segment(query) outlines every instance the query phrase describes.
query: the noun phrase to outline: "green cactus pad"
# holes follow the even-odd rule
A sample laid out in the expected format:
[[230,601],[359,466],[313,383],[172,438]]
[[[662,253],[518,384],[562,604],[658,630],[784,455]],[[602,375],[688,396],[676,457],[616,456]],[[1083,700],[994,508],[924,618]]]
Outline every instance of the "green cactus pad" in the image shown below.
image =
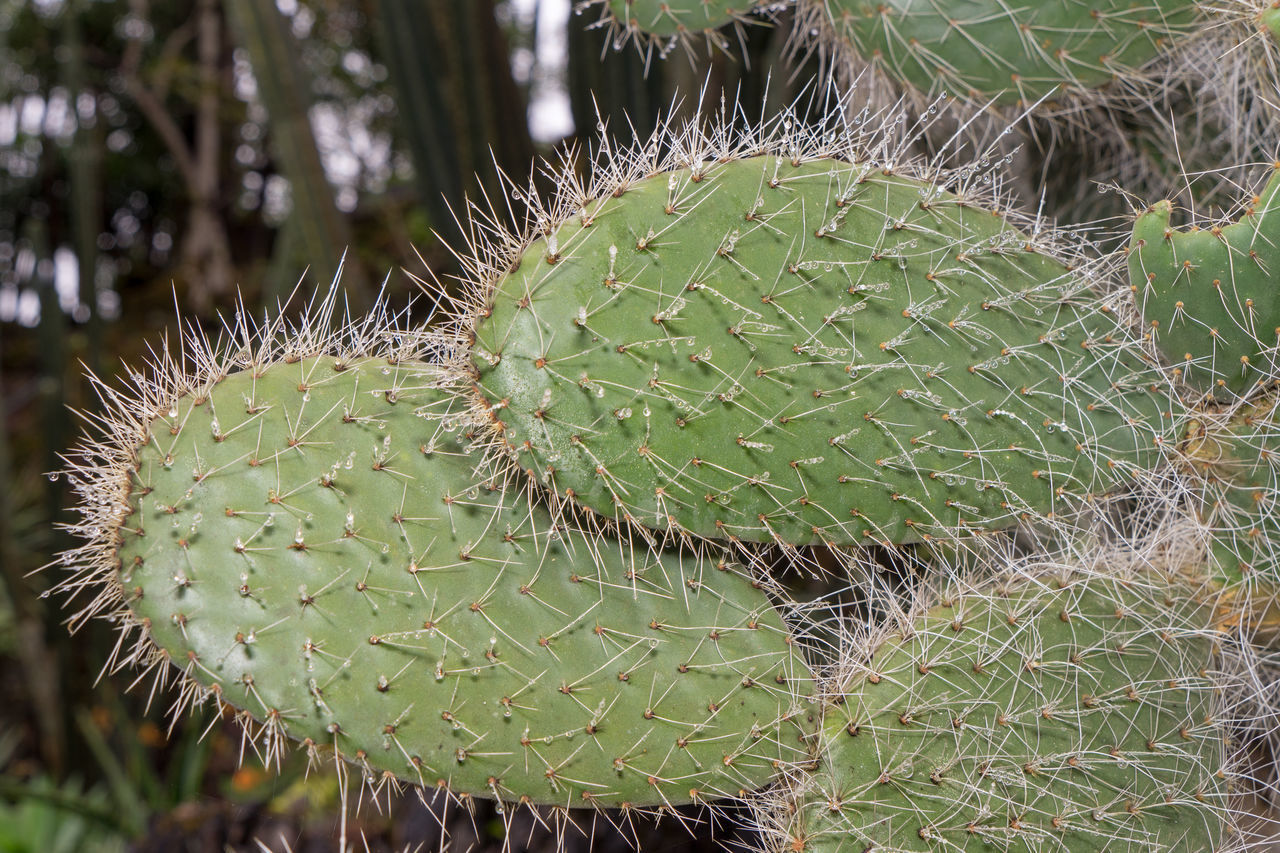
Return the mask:
[[791,851],[931,853],[946,851],[1067,851],[1142,850],[1189,853],[1219,849],[1226,799],[1220,774],[1226,763],[1224,732],[1215,720],[1212,643],[1190,602],[1157,601],[1113,579],[1096,577],[1059,586],[1057,582],[955,597],[916,621],[909,636],[892,637],[851,678],[841,703],[828,707],[823,724],[823,763],[804,787],[790,834]]
[[199,686],[264,722],[269,740],[284,735],[335,748],[375,777],[387,776],[485,797],[565,806],[678,803],[733,794],[759,786],[775,775],[775,762],[797,756],[808,673],[764,594],[726,563],[669,551],[657,556],[553,522],[514,487],[505,494],[474,479],[476,460],[430,367],[417,363],[321,357],[226,375],[158,416],[128,478],[130,511],[118,530],[121,595],[152,641]]
[[661,173],[624,185],[537,240],[495,284],[480,309],[473,355],[477,389],[501,438],[525,467],[599,514],[709,536],[795,544],[903,542],[980,532],[1070,509],[1153,464],[1168,402],[1118,317],[1086,290],[1085,279],[1004,218],[937,187],[862,164],[759,156]]
[[1076,0],[1050,0],[1013,4],[992,0],[964,0],[942,3],[931,0],[804,0],[836,49],[850,49],[895,80],[904,82],[923,92],[948,94],[1005,104],[1028,104],[1072,90],[1097,88],[1148,63],[1180,36],[1194,31],[1198,5],[1188,0],[1101,0],[1087,4]]
[[659,37],[682,36],[713,29],[729,24],[751,9],[756,4],[751,0],[607,0],[607,7],[617,21],[628,30]]
[[1273,2],[1270,7],[1263,10],[1259,15],[1259,23],[1261,28],[1274,39],[1280,43],[1280,7]]
[[1170,227],[1171,203],[1162,200],[1139,216],[1135,222],[1129,253],[1130,278],[1146,322],[1153,330],[1156,344],[1186,382],[1200,392],[1221,400],[1245,395],[1280,376],[1276,354],[1280,336],[1280,294],[1273,277],[1280,266],[1280,165],[1237,223],[1179,232]]

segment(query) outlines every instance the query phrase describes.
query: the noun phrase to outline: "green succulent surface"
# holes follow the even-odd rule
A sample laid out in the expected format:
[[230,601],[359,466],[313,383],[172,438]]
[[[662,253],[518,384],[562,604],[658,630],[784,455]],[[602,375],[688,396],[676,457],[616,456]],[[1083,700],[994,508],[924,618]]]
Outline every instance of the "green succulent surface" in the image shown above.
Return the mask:
[[758,156],[659,173],[627,184],[535,241],[494,287],[477,326],[473,362],[494,427],[523,466],[597,513],[705,536],[802,545],[913,541],[970,535],[1069,510],[1154,464],[1169,417],[1163,382],[1121,321],[1088,289],[1085,278],[997,213],[921,181],[857,163]]
[[1237,223],[1182,231],[1170,227],[1171,203],[1162,200],[1139,216],[1135,222],[1129,253],[1130,278],[1148,326],[1152,327],[1157,345],[1189,385],[1198,392],[1223,401],[1246,395],[1273,382],[1280,372],[1276,354],[1280,338],[1280,295],[1274,276],[1280,265],[1280,169],[1278,165],[1266,185]]
[[1030,104],[1068,89],[1097,88],[1146,64],[1179,37],[1193,31],[1198,5],[1187,0],[1047,0],[1014,4],[988,0],[808,0],[825,3],[826,20],[835,37],[894,78],[925,92],[949,94],[1006,104]]
[[336,749],[375,778],[386,776],[479,796],[545,804],[658,806],[735,794],[765,785],[781,762],[800,757],[810,676],[764,593],[726,561],[672,550],[658,555],[557,521],[514,486],[505,491],[474,472],[479,459],[431,368],[419,363],[320,357],[230,374],[158,415],[129,478],[131,512],[119,531],[120,582],[129,606],[153,640],[195,683],[264,723],[266,742],[285,736]]
[[796,851],[867,851],[1064,851],[1151,850],[1166,853],[1217,850],[1223,832],[1218,812],[1225,804],[1223,731],[1215,724],[1211,642],[1196,627],[1186,602],[1154,601],[1108,578],[962,596],[932,610],[908,632],[884,643],[825,715],[820,768],[803,794],[792,835]]
[[608,0],[608,6],[615,18],[629,28],[657,36],[677,36],[721,27],[733,21],[737,15],[747,12],[756,4],[751,0]]
[[1280,432],[1277,428],[1276,399],[1273,395],[1235,409],[1223,420],[1207,417],[1194,428],[1187,444],[1189,461],[1202,479],[1202,520],[1211,536],[1210,557],[1203,576],[1210,588],[1219,590],[1219,619],[1225,628],[1239,628],[1261,646],[1273,648],[1280,644],[1280,521],[1278,510],[1280,499]]

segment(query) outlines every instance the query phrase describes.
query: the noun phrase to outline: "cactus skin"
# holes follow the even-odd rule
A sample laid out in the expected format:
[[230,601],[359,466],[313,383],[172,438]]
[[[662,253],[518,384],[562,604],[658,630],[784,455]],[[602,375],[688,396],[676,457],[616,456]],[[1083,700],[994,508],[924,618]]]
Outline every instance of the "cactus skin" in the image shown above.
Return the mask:
[[1280,6],[1273,1],[1270,6],[1262,10],[1259,14],[1258,18],[1260,26],[1264,32],[1268,33],[1276,42],[1280,43]]
[[1181,232],[1170,227],[1171,203],[1162,200],[1137,217],[1129,249],[1130,280],[1158,347],[1192,389],[1222,401],[1246,395],[1280,375],[1276,354],[1280,338],[1280,304],[1273,276],[1280,263],[1280,168],[1278,164],[1262,192],[1251,203],[1237,223]]
[[820,768],[804,787],[787,850],[856,853],[866,851],[1059,851],[1148,850],[1170,853],[1216,850],[1224,833],[1226,744],[1210,677],[1215,652],[1200,611],[1183,597],[1169,601],[1106,576],[1060,584],[1055,580],[960,595],[934,608],[876,649],[870,661],[850,674],[842,703],[828,706],[823,725]]
[[189,691],[208,691],[265,723],[269,755],[288,736],[334,747],[373,778],[392,777],[484,797],[564,806],[681,803],[759,787],[802,748],[793,722],[810,679],[765,596],[726,565],[668,551],[656,557],[580,533],[515,494],[475,483],[474,461],[432,369],[422,363],[313,357],[219,377],[161,410],[126,476],[129,510],[119,527],[120,589],[131,619],[192,681]]
[[1089,4],[1073,0],[1049,0],[1024,4],[1008,4],[993,0],[966,0],[946,3],[918,0],[801,0],[805,19],[817,25],[833,51],[850,50],[897,81],[906,82],[921,92],[950,94],[1000,104],[1030,104],[1046,97],[1103,86],[1118,76],[1131,75],[1181,36],[1194,31],[1198,5],[1187,0],[1101,0]]
[[1280,433],[1277,429],[1276,397],[1268,397],[1219,415],[1205,413],[1190,429],[1186,446],[1187,460],[1198,478],[1201,520],[1210,535],[1209,558],[1201,573],[1208,588],[1220,590],[1219,613],[1224,627],[1237,628],[1260,645],[1271,649],[1280,646],[1280,509]]
[[502,441],[530,471],[598,513],[707,536],[803,545],[905,542],[978,533],[1068,509],[1153,464],[1168,401],[1116,315],[1085,290],[1084,279],[1004,218],[939,188],[865,164],[761,156],[681,169],[630,182],[594,201],[534,242],[482,300],[475,335],[476,387]]
[[607,7],[619,24],[630,30],[659,37],[684,36],[721,27],[735,21],[755,4],[749,0],[607,0]]

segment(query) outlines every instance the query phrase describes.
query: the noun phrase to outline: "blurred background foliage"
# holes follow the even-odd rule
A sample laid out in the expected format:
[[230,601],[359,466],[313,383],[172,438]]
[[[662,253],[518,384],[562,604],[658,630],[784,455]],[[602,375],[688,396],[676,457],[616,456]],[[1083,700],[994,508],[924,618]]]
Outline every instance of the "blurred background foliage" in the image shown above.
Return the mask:
[[[748,29],[733,56],[700,45],[658,63],[634,49],[606,51],[607,34],[564,0],[0,0],[0,851],[335,849],[335,838],[362,839],[370,849],[438,848],[444,830],[464,849],[473,841],[495,843],[495,811],[478,803],[473,815],[408,798],[389,811],[391,792],[340,822],[339,783],[331,770],[307,775],[304,754],[276,774],[265,772],[231,721],[210,714],[172,724],[163,713],[173,697],[127,679],[98,679],[114,639],[107,625],[90,625],[71,638],[47,592],[70,543],[58,523],[69,521],[67,481],[51,474],[96,401],[83,371],[110,377],[142,360],[182,320],[213,333],[239,300],[258,313],[287,299],[300,303],[338,273],[354,310],[368,306],[384,285],[395,307],[418,291],[413,277],[458,273],[448,246],[461,244],[457,213],[469,198],[501,195],[501,172],[518,186],[542,180],[533,157],[576,151],[584,167],[602,121],[616,137],[649,134],[680,92],[712,106],[738,95],[748,114],[791,101],[810,74],[781,65],[788,23]],[[567,834],[569,847],[634,847],[646,834],[676,827],[664,847],[699,847],[715,827],[608,823]],[[554,847],[557,830],[529,821],[529,848]]]

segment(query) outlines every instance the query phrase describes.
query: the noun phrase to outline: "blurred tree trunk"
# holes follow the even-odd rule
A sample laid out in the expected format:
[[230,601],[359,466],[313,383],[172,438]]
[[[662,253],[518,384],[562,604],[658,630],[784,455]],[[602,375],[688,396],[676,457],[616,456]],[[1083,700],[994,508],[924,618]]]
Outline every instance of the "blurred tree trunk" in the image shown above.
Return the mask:
[[[224,0],[239,44],[248,52],[260,98],[268,113],[274,162],[289,181],[292,197],[291,221],[313,281],[323,286],[334,279],[341,263],[343,268],[343,285],[357,304],[370,299],[368,280],[355,254],[347,251],[355,249],[350,224],[336,206],[332,188],[327,179],[310,120],[310,110],[314,99],[312,82],[299,56],[298,41],[274,0]],[[280,284],[271,282],[268,289]]]
[[528,126],[527,105],[512,76],[507,39],[494,17],[494,0],[382,0],[377,5],[383,57],[398,95],[397,104],[416,172],[420,203],[426,207],[433,227],[454,247],[463,235],[452,218],[464,214],[464,196],[478,197],[478,192],[497,202],[503,197],[499,169],[519,185],[529,181],[535,153]]
[[[98,239],[103,223],[102,164],[104,146],[100,119],[97,115],[97,93],[86,84],[84,45],[80,24],[83,0],[68,0],[64,13],[65,82],[77,122],[69,159],[70,222],[79,275],[79,300],[87,314],[77,319],[84,323],[87,334],[84,362],[91,372],[99,373],[102,361],[103,327],[98,306],[97,283]],[[79,99],[87,97],[94,106],[92,121],[87,121],[80,108]]]
[[[219,114],[223,60],[222,23],[218,0],[196,0],[193,19],[199,66],[200,94],[196,109],[192,141],[165,108],[167,86],[150,86],[141,69],[143,42],[140,36],[129,40],[118,71],[130,97],[165,144],[186,186],[190,204],[188,219],[179,249],[182,277],[189,285],[189,299],[198,312],[207,312],[214,297],[230,292],[234,278],[230,245],[219,203],[221,160]],[[145,25],[149,20],[148,0],[129,0],[130,15]],[[169,37],[183,39],[191,37],[191,30],[180,30]],[[139,26],[138,33],[148,28]]]

